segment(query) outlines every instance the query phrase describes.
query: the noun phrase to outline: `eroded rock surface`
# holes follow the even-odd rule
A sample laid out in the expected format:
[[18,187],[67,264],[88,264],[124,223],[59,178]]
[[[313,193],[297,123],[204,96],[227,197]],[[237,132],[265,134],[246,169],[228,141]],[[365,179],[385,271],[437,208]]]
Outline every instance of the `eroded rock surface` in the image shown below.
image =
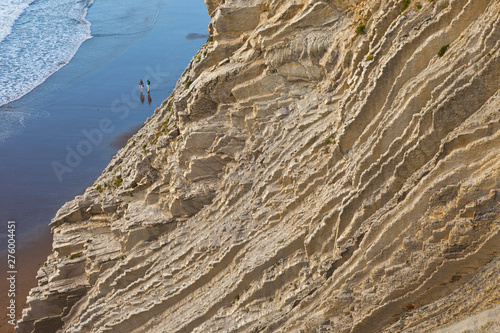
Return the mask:
[[493,0],[443,0],[412,2],[405,8],[401,1],[235,0],[205,0],[212,19],[209,29],[211,38],[194,57],[173,92],[139,132],[119,152],[92,187],[61,209],[53,221],[54,251],[38,274],[39,286],[32,290],[18,332],[281,332],[500,332],[500,206],[500,2]]

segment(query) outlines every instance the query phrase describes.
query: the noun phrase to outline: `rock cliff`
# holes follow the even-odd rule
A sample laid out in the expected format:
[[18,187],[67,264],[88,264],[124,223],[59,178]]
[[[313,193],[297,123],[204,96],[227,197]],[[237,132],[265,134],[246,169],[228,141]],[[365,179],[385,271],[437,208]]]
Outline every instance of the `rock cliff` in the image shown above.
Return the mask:
[[62,207],[53,221],[53,251],[38,274],[39,287],[32,289],[17,332],[171,332],[500,332],[500,2],[496,0],[425,0],[417,1],[367,0],[206,0],[211,20],[209,40],[192,59],[173,92],[137,134],[121,149],[91,188]]

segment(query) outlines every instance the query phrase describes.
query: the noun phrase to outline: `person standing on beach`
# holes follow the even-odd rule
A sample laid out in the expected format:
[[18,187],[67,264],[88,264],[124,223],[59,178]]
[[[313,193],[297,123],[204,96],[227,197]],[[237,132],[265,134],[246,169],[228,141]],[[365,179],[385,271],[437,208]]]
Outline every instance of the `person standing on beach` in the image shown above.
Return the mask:
[[[140,79],[139,84],[139,86],[141,94],[142,94],[143,90],[144,84],[142,80],[143,79]],[[148,88],[149,90],[149,85]]]
[[148,94],[150,91],[150,81],[148,78],[146,81],[147,88]]

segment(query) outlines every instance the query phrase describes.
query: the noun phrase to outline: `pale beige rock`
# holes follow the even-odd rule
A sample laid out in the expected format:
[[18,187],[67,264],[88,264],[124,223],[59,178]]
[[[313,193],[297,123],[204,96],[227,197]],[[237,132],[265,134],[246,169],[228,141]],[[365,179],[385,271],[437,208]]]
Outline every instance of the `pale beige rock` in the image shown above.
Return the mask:
[[[173,93],[118,154],[86,193],[62,207],[53,221],[54,251],[37,276],[40,285],[32,290],[18,332],[280,332],[496,332],[499,326],[500,282],[500,80],[500,3],[496,1],[457,0],[411,3],[402,13],[400,1],[205,0],[212,19],[210,32],[214,39],[201,48],[180,79]],[[442,57],[436,54],[446,43],[450,46]],[[360,23],[365,23],[364,34],[354,32]]]
[[212,16],[214,12],[217,8],[221,1],[222,0],[205,0],[205,4],[206,4],[209,15]]

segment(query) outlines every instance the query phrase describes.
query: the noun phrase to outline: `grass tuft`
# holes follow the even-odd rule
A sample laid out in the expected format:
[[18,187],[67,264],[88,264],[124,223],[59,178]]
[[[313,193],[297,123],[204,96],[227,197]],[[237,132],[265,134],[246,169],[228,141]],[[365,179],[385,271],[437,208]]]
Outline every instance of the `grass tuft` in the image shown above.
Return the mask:
[[409,5],[412,2],[409,0],[403,0],[403,1],[400,12],[402,13]]
[[358,34],[364,34],[365,25],[362,23],[360,23],[356,29],[355,32]]
[[122,185],[123,181],[122,177],[117,177],[119,178],[115,179],[114,183],[115,187],[120,187]]
[[447,44],[442,47],[441,48],[438,53],[437,53],[439,57],[442,57],[445,53],[447,50],[449,46],[449,44]]

